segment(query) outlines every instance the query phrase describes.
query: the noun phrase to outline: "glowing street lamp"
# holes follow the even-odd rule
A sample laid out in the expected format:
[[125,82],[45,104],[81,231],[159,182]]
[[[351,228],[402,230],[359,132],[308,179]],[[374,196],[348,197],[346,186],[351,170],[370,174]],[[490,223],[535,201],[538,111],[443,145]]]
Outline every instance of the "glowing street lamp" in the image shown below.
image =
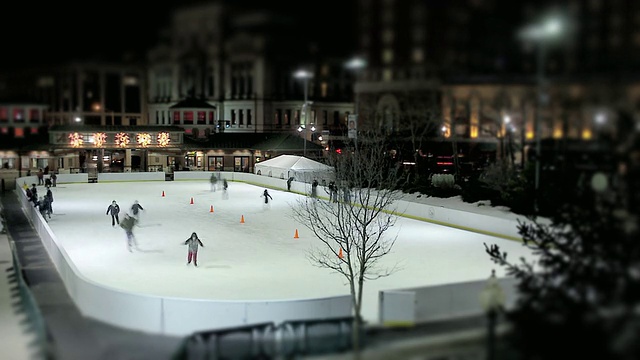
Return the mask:
[[[306,150],[307,136],[307,132],[308,130],[305,125],[300,125],[297,130],[300,133],[304,132],[303,152],[303,154],[306,158]],[[311,130],[312,133],[316,131],[316,127],[312,125],[310,130]]]
[[535,181],[535,191],[534,206],[536,211],[538,211],[538,206],[540,175],[541,139],[541,112],[543,107],[547,102],[544,86],[544,64],[546,59],[547,47],[562,38],[567,32],[568,22],[559,16],[554,14],[547,17],[536,23],[526,26],[518,33],[518,37],[523,41],[534,42],[537,46],[537,59],[536,63],[537,69],[537,107],[534,132],[536,144]]
[[303,80],[304,94],[304,101],[301,114],[301,124],[306,125],[307,121],[308,103],[308,87],[309,79],[313,78],[313,74],[310,72],[302,69],[294,72],[294,78]]

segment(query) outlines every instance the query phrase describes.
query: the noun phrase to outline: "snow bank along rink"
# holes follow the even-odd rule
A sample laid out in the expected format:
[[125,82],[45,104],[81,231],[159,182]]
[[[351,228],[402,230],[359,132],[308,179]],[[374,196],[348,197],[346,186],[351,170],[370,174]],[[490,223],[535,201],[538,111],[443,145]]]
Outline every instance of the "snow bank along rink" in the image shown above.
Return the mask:
[[[302,195],[273,189],[268,189],[273,199],[266,208],[262,196],[264,187],[230,181],[226,197],[219,182],[217,191],[211,191],[208,179],[195,181],[90,183],[60,184],[54,189],[53,217],[48,224],[78,271],[89,280],[118,291],[154,296],[214,300],[273,300],[317,298],[349,294],[349,286],[343,277],[326,269],[313,266],[307,259],[307,252],[321,243],[302,225],[290,218],[291,208]],[[388,277],[364,283],[363,318],[372,325],[378,322],[378,292],[382,290],[443,284],[486,279],[494,268],[498,276],[505,276],[503,270],[491,262],[482,243],[497,244],[514,259],[521,257],[532,260],[532,255],[521,243],[411,219],[399,217],[395,226],[387,233],[387,237],[398,236],[392,252],[381,260],[381,267],[399,265],[400,269]],[[139,248],[131,253],[127,250],[125,231],[117,226],[112,228],[111,217],[104,214],[114,199],[120,206],[122,219],[136,199],[144,209],[139,225],[133,229]],[[195,231],[205,246],[198,251],[198,268],[187,264],[187,246],[182,244]],[[293,238],[297,229],[299,238]]]

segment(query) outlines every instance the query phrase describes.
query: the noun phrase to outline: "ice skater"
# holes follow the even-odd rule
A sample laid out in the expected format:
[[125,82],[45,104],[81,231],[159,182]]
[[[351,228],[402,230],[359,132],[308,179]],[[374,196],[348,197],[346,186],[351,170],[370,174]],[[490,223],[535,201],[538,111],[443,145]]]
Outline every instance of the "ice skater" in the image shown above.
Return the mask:
[[46,196],[44,197],[40,197],[39,200],[34,207],[37,207],[43,219],[48,222],[48,219],[51,219],[51,206],[48,198]]
[[193,259],[193,261],[195,266],[197,267],[197,260],[198,248],[199,246],[204,247],[203,243],[201,241],[198,237],[196,233],[197,232],[193,232],[189,238],[184,242],[184,245],[188,245],[188,252],[187,261],[188,259],[187,265],[189,265]]
[[262,197],[264,197],[264,207],[268,207],[269,205],[269,200],[273,200],[273,199],[270,194],[269,194],[267,189],[266,188],[261,196]]
[[111,215],[112,221],[112,226],[115,227],[116,223],[120,225],[119,218],[120,206],[117,204],[115,200],[113,200],[111,204],[108,208],[106,214],[107,215]]
[[127,237],[127,248],[129,252],[132,252],[132,247],[138,248],[137,242],[133,233],[133,228],[136,224],[137,220],[132,216],[127,213],[125,213],[123,220],[119,225],[124,229]]
[[294,179],[294,177],[289,177],[287,181],[287,190],[290,191],[291,191],[291,186]]
[[139,222],[140,218],[141,211],[145,209],[139,204],[138,200],[135,200],[133,205],[131,207],[132,216],[136,219],[137,222]]
[[223,182],[223,199],[225,199],[225,200],[229,198],[228,189],[228,183],[226,179],[224,179]]
[[210,190],[212,191],[216,191],[216,190],[218,179],[215,174],[216,173],[212,173],[210,179]]

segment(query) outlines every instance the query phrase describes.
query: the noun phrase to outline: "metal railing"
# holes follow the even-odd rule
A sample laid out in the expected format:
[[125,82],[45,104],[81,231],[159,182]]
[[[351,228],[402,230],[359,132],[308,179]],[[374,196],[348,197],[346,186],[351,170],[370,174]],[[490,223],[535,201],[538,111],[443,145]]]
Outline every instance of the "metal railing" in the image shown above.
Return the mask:
[[29,321],[30,329],[34,333],[36,340],[31,344],[37,348],[35,352],[38,359],[48,359],[49,350],[47,329],[43,317],[37,304],[29,288],[22,275],[22,267],[17,254],[14,241],[9,238],[9,243],[12,253],[14,273],[9,277],[15,277],[17,283],[20,300]]
[[272,322],[268,322],[230,328],[198,332],[186,337],[172,360],[229,359],[293,359],[302,356],[344,352],[352,348],[352,317],[308,320],[297,320],[287,321],[277,325]]

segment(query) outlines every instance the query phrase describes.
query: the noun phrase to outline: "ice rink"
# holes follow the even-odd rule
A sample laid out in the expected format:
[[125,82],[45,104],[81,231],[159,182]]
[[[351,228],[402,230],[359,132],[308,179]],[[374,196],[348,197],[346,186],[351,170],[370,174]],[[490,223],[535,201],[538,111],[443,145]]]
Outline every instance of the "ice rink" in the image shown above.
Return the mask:
[[[127,292],[168,297],[227,300],[290,299],[313,298],[349,294],[349,287],[343,277],[326,269],[313,266],[307,258],[308,251],[321,244],[304,226],[291,219],[291,208],[302,195],[268,189],[273,198],[268,208],[264,206],[262,195],[264,188],[238,182],[230,182],[227,195],[220,188],[211,192],[209,181],[176,181],[172,182],[145,182],[60,184],[54,189],[53,215],[48,224],[77,268],[86,278],[111,288]],[[486,279],[494,268],[498,276],[504,276],[503,270],[491,262],[484,249],[483,242],[498,244],[513,260],[522,257],[532,260],[532,255],[521,243],[471,232],[400,217],[387,236],[398,236],[392,252],[381,260],[381,265],[399,265],[399,270],[387,277],[365,283],[362,317],[370,323],[378,323],[378,294],[380,290],[405,288]],[[136,199],[144,208],[139,225],[133,230],[140,249],[131,252],[127,251],[125,231],[112,225],[106,212],[113,199],[121,207],[120,220]],[[187,247],[183,242],[195,231],[205,245],[198,252],[198,268],[187,264]],[[297,229],[299,238],[294,238]]]

